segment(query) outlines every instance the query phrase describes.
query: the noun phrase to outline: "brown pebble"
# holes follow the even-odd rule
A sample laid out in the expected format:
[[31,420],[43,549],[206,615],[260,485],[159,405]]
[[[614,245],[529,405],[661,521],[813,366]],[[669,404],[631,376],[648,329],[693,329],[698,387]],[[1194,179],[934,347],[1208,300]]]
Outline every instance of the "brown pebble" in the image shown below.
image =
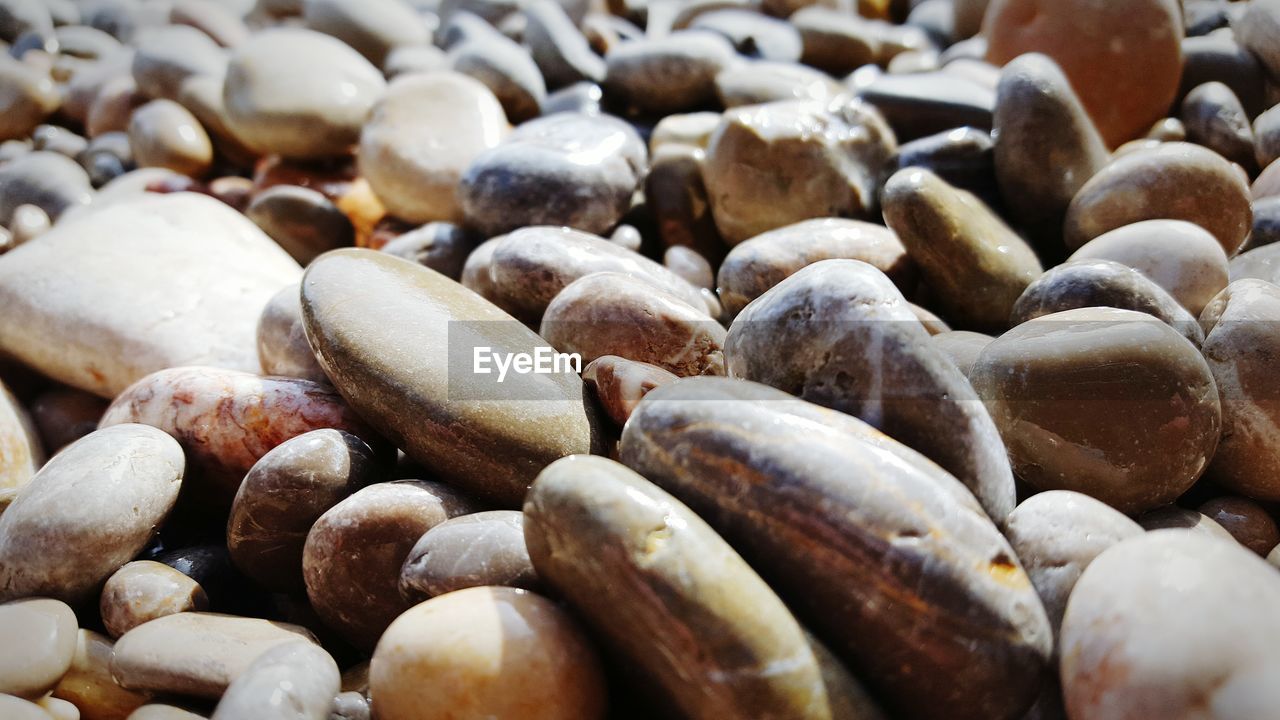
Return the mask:
[[623,426],[637,405],[649,391],[678,379],[676,375],[654,365],[607,354],[594,360],[583,369],[582,378],[595,392],[596,397],[609,417],[619,426]]
[[1263,506],[1256,502],[1243,497],[1225,496],[1208,501],[1199,506],[1198,510],[1219,524],[1243,546],[1265,558],[1270,551],[1280,543],[1280,532],[1275,521]]
[[486,586],[504,586],[538,590],[538,577],[530,561],[524,538],[524,516],[519,511],[497,510],[458,516],[430,529],[416,542],[405,561],[400,577],[399,585],[401,594],[408,599],[419,601],[469,587]]
[[110,665],[114,643],[107,637],[90,630],[81,629],[77,631],[76,650],[70,668],[53,690],[53,696],[68,701],[79,709],[82,720],[125,720],[133,711],[147,702],[147,695],[127,690],[120,686],[111,674]]

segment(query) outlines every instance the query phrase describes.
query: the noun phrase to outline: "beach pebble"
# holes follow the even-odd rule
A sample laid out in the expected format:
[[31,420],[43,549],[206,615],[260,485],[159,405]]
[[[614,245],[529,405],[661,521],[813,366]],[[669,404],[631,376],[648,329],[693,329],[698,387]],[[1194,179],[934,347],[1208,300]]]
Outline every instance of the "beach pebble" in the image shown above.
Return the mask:
[[316,644],[301,641],[285,643],[263,652],[230,684],[218,703],[210,720],[241,720],[248,717],[257,720],[329,720],[331,706],[340,686],[339,669],[330,654]]
[[466,259],[475,246],[475,241],[461,226],[445,222],[432,222],[404,233],[389,242],[380,249],[384,253],[417,263],[456,280],[460,279]]
[[562,5],[554,0],[531,0],[521,3],[526,23],[524,29],[524,42],[530,49],[533,58],[544,76],[548,88],[557,89],[582,81],[601,82],[606,74],[606,62],[595,54]]
[[537,590],[539,582],[525,545],[523,514],[517,511],[497,510],[458,516],[433,527],[420,537],[407,556],[400,574],[399,586],[401,594],[408,599],[418,601],[470,587],[487,586],[505,586]]
[[147,695],[133,692],[122,688],[111,675],[110,666],[114,643],[110,638],[90,630],[80,629],[76,633],[75,653],[69,668],[52,692],[52,696],[71,703],[78,709],[83,720],[125,720],[133,711],[147,702]]
[[33,205],[44,211],[55,222],[66,212],[80,206],[87,205],[95,198],[85,171],[78,163],[58,153],[35,150],[0,166],[0,225],[8,226],[13,220],[16,210],[25,205]]
[[1264,558],[1280,543],[1280,532],[1275,521],[1264,507],[1254,501],[1245,498],[1233,496],[1223,496],[1201,504],[1198,510],[1227,530],[1240,544]]
[[620,427],[624,425],[637,405],[649,391],[679,378],[675,375],[657,366],[620,357],[607,355],[598,358],[589,363],[582,372],[583,381],[594,390],[595,396],[607,415]]
[[[5,450],[0,456],[0,513],[43,465],[45,457],[40,436],[28,412],[4,384],[0,381],[0,446]],[[49,448],[56,451],[61,445]]]
[[321,368],[306,338],[302,317],[299,288],[295,285],[285,287],[272,297],[263,310],[257,326],[257,350],[263,374],[306,379],[318,383],[327,383],[328,379]]
[[21,62],[5,57],[0,59],[0,140],[21,139],[28,137],[34,129],[58,108],[61,102],[55,82],[48,74]]
[[205,75],[220,78],[226,73],[227,63],[226,54],[208,35],[192,27],[183,25],[153,26],[140,31],[134,39],[137,49],[131,64],[131,72],[139,92],[147,98],[176,100],[183,83],[190,78]]
[[427,24],[410,3],[399,0],[302,0],[302,21],[308,29],[334,36],[359,52],[376,67],[381,67],[391,51],[401,46],[418,46],[427,44],[430,36]]
[[290,185],[276,185],[254,195],[244,212],[246,216],[282,247],[300,264],[304,266],[316,257],[329,250],[354,245],[355,231],[351,221],[339,207],[318,191],[308,188]]
[[607,68],[603,86],[612,99],[638,111],[659,116],[698,110],[716,102],[716,75],[736,62],[734,48],[726,39],[714,33],[702,31],[680,31],[664,37],[646,38],[620,44],[606,55]]
[[180,572],[164,564],[148,560],[141,560],[127,563],[108,578],[101,595],[99,605],[104,625],[110,635],[117,638],[137,626],[154,619],[180,612],[208,610],[208,597],[198,583]]
[[197,119],[181,105],[171,100],[159,99],[142,106],[133,112],[128,128],[130,146],[138,167],[163,167],[185,175],[200,177],[208,171],[213,159],[213,146],[206,132]]
[[1210,82],[1198,86],[1191,90],[1182,101],[1181,117],[1187,132],[1187,140],[1211,149],[1228,160],[1248,169],[1256,168],[1255,139],[1248,115],[1231,88],[1220,82]]
[[538,116],[547,94],[546,85],[541,73],[528,50],[496,31],[491,32],[487,29],[477,37],[450,46],[445,63],[454,72],[469,76],[487,86],[500,103],[507,119],[514,123],[520,123]]
[[70,668],[76,648],[77,630],[76,616],[69,606],[58,600],[34,597],[0,604],[0,641],[7,651],[0,659],[0,693],[36,701],[53,688]]

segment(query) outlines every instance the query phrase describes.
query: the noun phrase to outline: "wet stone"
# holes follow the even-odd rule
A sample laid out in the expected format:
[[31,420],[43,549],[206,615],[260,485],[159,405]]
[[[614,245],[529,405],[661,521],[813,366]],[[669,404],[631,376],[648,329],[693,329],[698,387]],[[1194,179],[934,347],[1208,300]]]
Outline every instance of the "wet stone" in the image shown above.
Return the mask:
[[433,527],[420,537],[410,551],[401,570],[399,585],[401,594],[408,599],[418,601],[470,587],[487,586],[504,586],[538,590],[539,582],[525,546],[523,514],[517,511],[497,510],[458,516]]
[[318,383],[328,383],[328,377],[321,368],[306,338],[298,287],[292,284],[284,288],[271,298],[263,310],[257,326],[257,349],[262,374],[299,378]]
[[115,572],[107,581],[103,589],[99,604],[104,625],[110,635],[117,638],[135,627],[154,619],[182,612],[208,610],[208,597],[198,583],[182,573],[164,564],[148,560],[141,560],[128,563]]
[[431,222],[396,237],[381,248],[382,252],[419,264],[456,280],[460,279],[467,257],[475,245],[474,239],[460,226],[444,222]]
[[718,34],[702,31],[681,31],[661,38],[647,38],[620,44],[606,56],[607,69],[603,86],[612,99],[642,112],[661,116],[701,109],[716,102],[716,75],[737,61],[734,50],[727,40]]
[[663,254],[663,265],[677,275],[696,287],[706,289],[713,289],[715,285],[715,272],[706,258],[691,248],[684,246],[670,246]]
[[982,130],[966,127],[930,135],[901,145],[890,169],[894,171],[910,167],[917,167],[929,170],[954,187],[973,193],[991,207],[999,207],[1001,201],[998,186],[994,158],[994,143],[990,134]]

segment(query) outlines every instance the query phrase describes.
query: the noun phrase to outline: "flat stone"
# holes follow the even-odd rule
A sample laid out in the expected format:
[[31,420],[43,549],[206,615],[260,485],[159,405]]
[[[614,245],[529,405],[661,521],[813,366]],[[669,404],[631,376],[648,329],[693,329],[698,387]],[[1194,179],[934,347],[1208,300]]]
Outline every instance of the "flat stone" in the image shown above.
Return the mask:
[[1244,177],[1226,160],[1211,150],[1187,143],[1163,143],[1157,147],[1130,152],[1112,161],[1082,187],[1070,204],[1065,221],[1064,239],[1069,249],[1073,250],[1104,233],[1125,225],[1151,219],[1176,219],[1195,223],[1212,232],[1229,256],[1243,244],[1252,223],[1248,185]]
[[497,145],[507,133],[506,117],[498,101],[485,85],[474,79],[455,73],[435,73],[403,77],[393,81],[374,107],[361,133],[359,159],[360,172],[391,214],[407,222],[419,224],[431,221],[461,221],[463,212],[454,192],[463,173],[479,154]]
[[1018,718],[1032,702],[1051,649],[1051,631],[1033,587],[1007,544],[965,487],[930,461],[856,419],[752,382],[719,378],[687,378],[654,390],[641,403],[623,431],[621,461],[680,499],[715,528],[862,679],[895,716],[927,717],[943,705],[954,718]]
[[733,46],[723,37],[715,33],[703,31],[680,31],[661,38],[648,38],[622,43],[610,51],[606,58],[607,69],[604,81],[605,90],[625,106],[641,112],[661,116],[701,109],[714,104],[716,97],[715,79],[718,73],[735,63],[737,59]]
[[0,380],[0,448],[4,448],[0,455],[0,513],[30,480],[44,463],[45,457],[40,438],[30,416],[5,385]]
[[259,720],[329,720],[332,702],[340,687],[340,672],[332,657],[323,648],[308,642],[300,641],[282,644],[266,651],[256,658],[248,668],[231,683],[218,703],[210,720],[240,720],[244,718]]
[[[544,341],[489,302],[438,273],[376,251],[351,249],[332,252],[311,264],[303,283],[302,302],[307,334],[330,378],[355,409],[379,431],[438,476],[483,499],[509,506],[518,505],[529,482],[543,466],[564,455],[591,451],[594,431],[581,381],[573,374],[517,375],[498,386],[497,375],[471,374],[472,346],[490,346],[501,352],[533,353]],[[498,405],[484,400],[500,397],[507,401]]]
[[154,619],[182,612],[208,610],[208,598],[203,589],[196,581],[167,565],[149,560],[137,560],[124,565],[109,578],[104,586],[99,604],[104,626],[112,637],[119,637],[135,627]]
[[54,81],[49,74],[24,63],[5,57],[0,60],[0,140],[21,139],[28,137],[35,128],[57,109],[61,103]]
[[128,130],[131,148],[139,167],[164,167],[185,175],[200,177],[208,171],[213,159],[213,144],[198,120],[182,106],[172,100],[160,99],[151,102],[135,110],[131,118]]
[[354,245],[355,231],[351,221],[339,207],[321,193],[313,189],[290,185],[276,185],[256,194],[244,212],[246,216],[282,247],[300,264],[304,266],[316,257],[329,250]]
[[226,53],[206,34],[192,27],[181,25],[148,27],[139,32],[134,40],[137,47],[131,66],[131,72],[139,91],[148,98],[175,100],[183,83],[190,77],[205,75],[221,78],[227,70]]
[[30,598],[0,604],[0,640],[6,649],[5,657],[0,658],[0,693],[35,701],[54,688],[71,666],[76,647],[77,619],[71,608],[61,601],[47,598]]
[[182,480],[185,462],[180,445],[161,431],[141,425],[123,425],[96,431],[67,447],[42,467],[0,517],[0,600],[42,595],[74,602],[87,598],[111,574],[135,556],[147,545],[175,503]]
[[8,226],[12,222],[15,211],[23,205],[33,205],[43,210],[56,222],[64,213],[76,207],[89,204],[94,198],[87,174],[75,161],[60,154],[46,151],[35,151],[0,166],[0,225]]
[[1235,496],[1223,496],[1199,505],[1199,511],[1222,526],[1235,539],[1243,546],[1264,558],[1280,543],[1280,530],[1266,508],[1251,499]]
[[299,266],[253,224],[217,200],[188,193],[124,199],[111,206],[63,223],[37,241],[0,256],[0,303],[13,311],[0,315],[0,348],[57,380],[110,398],[150,372],[178,365],[202,364],[254,371],[259,369],[254,337],[258,317],[271,295],[299,278]]
[[971,490],[991,518],[1001,524],[1016,504],[1012,473],[998,431],[963,375],[933,344],[898,289],[877,268],[855,260],[826,260],[805,267],[764,293],[739,314],[731,326],[724,347],[729,375],[770,385],[805,400],[852,415],[932,459]]
[[969,377],[1002,433],[1015,474],[1037,490],[1071,489],[1094,497],[1129,515],[1174,501],[1198,479],[1213,456],[1222,423],[1217,386],[1197,348],[1174,329],[1145,313],[1097,307],[1064,311],[1025,322],[996,339],[984,349]]
[[893,130],[899,141],[904,142],[961,127],[971,127],[982,130],[991,130],[996,97],[994,90],[948,73],[936,72],[921,72],[902,75],[884,74],[863,87],[857,88],[857,95],[880,111]]
[[369,696],[380,720],[445,720],[453,715],[534,720],[603,720],[606,708],[606,691],[597,654],[574,620],[554,603],[527,591],[509,588],[477,587],[450,593],[418,605],[396,619],[376,648],[369,669]]
[[399,585],[401,596],[418,601],[470,587],[489,586],[503,586],[537,590],[539,586],[538,576],[531,563],[525,543],[523,514],[517,511],[497,510],[458,516],[433,527],[421,536],[410,551],[401,570]]
[[334,36],[359,52],[375,66],[381,67],[390,52],[399,46],[417,46],[429,44],[430,34],[426,22],[409,3],[398,0],[302,0],[302,21],[309,29]]
[[594,360],[583,369],[582,378],[592,388],[599,403],[618,427],[622,427],[645,395],[655,388],[678,379],[676,375],[656,366],[615,356],[604,356]]
[[115,642],[110,672],[125,689],[184,695],[213,699],[221,697],[231,683],[247,671],[260,656],[278,646],[301,641],[314,642],[312,635],[300,626],[260,619],[208,613],[185,612],[158,618],[135,628]]
[[52,696],[71,703],[78,709],[83,720],[122,720],[130,716],[133,711],[147,702],[147,695],[126,690],[117,683],[110,673],[110,665],[114,643],[110,638],[90,630],[80,629],[76,631],[75,653],[70,667],[52,691]]

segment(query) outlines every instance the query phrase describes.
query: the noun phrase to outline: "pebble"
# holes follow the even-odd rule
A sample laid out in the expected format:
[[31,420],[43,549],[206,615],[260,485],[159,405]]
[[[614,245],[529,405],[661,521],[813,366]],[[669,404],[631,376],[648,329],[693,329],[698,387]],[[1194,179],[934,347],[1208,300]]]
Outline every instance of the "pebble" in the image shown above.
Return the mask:
[[0,225],[8,226],[12,222],[15,211],[23,205],[34,205],[45,211],[52,220],[56,221],[67,211],[78,206],[89,204],[93,198],[93,191],[86,173],[75,161],[58,153],[35,150],[0,166]]
[[32,31],[43,32],[52,30],[53,24],[49,9],[46,4],[40,0],[4,0],[0,5],[0,39],[11,43],[24,33]]
[[374,714],[382,720],[442,720],[455,717],[483,717],[498,720],[603,720],[606,708],[606,690],[597,653],[572,618],[552,602],[527,591],[512,588],[476,587],[450,593],[419,604],[395,619],[374,650],[369,672],[369,693]]
[[947,356],[967,378],[971,377],[972,368],[983,349],[995,339],[991,336],[971,331],[953,330],[931,334],[931,342]]
[[507,131],[507,121],[500,103],[483,83],[461,74],[437,72],[425,75],[412,75],[394,80],[376,104],[361,133],[359,151],[361,173],[390,214],[415,225],[433,221],[461,221],[463,211],[454,193],[460,178],[477,155],[498,145]]
[[1013,307],[1011,322],[1016,325],[1042,316],[1073,309],[1092,307],[1110,307],[1146,313],[1167,323],[1199,348],[1205,338],[1196,318],[1163,289],[1138,271],[1115,261],[1099,259],[1072,260],[1050,269],[1030,284]]
[[920,138],[900,146],[890,172],[910,167],[917,167],[929,170],[956,188],[969,191],[977,196],[992,208],[1002,208],[994,162],[994,143],[989,132],[965,127]]
[[131,149],[139,167],[163,167],[191,177],[202,177],[210,168],[213,158],[213,147],[209,137],[197,119],[181,105],[171,100],[159,99],[142,106],[133,112],[128,128]]
[[718,73],[715,78],[716,93],[722,105],[727,108],[790,100],[808,100],[826,103],[832,103],[847,96],[847,91],[838,83],[822,72],[796,64],[764,60],[736,64]]
[[1216,522],[1225,529],[1242,545],[1265,559],[1269,552],[1280,544],[1280,532],[1275,521],[1264,507],[1258,503],[1249,499],[1235,496],[1222,496],[1199,505],[1199,511]]
[[1280,3],[1275,0],[1258,0],[1248,5],[1238,19],[1232,21],[1231,27],[1242,46],[1254,54],[1266,69],[1271,77],[1280,77]]
[[599,404],[618,427],[623,426],[645,395],[652,390],[677,379],[677,376],[657,366],[615,356],[606,355],[591,361],[582,371],[582,379],[593,389]]
[[1182,20],[1180,7],[1171,0],[1136,0],[1121,5],[1101,0],[1068,0],[1044,5],[1033,0],[991,0],[982,27],[988,42],[987,60],[1000,67],[1026,52],[1041,52],[1055,60],[1070,80],[1109,146],[1114,147],[1139,135],[1166,112],[1175,99],[1182,65]]
[[[73,443],[44,465],[0,516],[0,601],[40,594],[70,602],[86,599],[112,573],[138,554],[150,540],[175,503],[186,463],[179,445],[171,438],[155,428],[130,424],[98,430]],[[93,502],[68,502],[69,498],[92,498]]]
[[99,425],[106,427],[122,423],[142,423],[164,430],[180,442],[193,469],[201,471],[200,488],[224,503],[230,500],[247,471],[270,450],[289,439],[320,428],[336,428],[376,442],[376,438],[361,419],[330,386],[296,378],[264,377],[251,373],[207,367],[177,367],[150,374],[120,393],[104,414]]
[[75,652],[69,668],[52,692],[52,696],[70,703],[78,709],[83,720],[124,720],[137,708],[147,702],[147,696],[126,690],[119,685],[110,674],[110,663],[114,643],[108,638],[91,630],[79,629],[76,633]]
[[399,0],[302,0],[302,19],[306,28],[333,36],[357,51],[376,67],[382,67],[389,53],[397,47],[427,45],[430,38],[428,26],[409,3]]
[[1235,540],[1222,525],[1200,512],[1172,505],[1168,505],[1141,514],[1136,517],[1137,522],[1148,532],[1163,529],[1182,529],[1222,540]]
[[877,179],[896,148],[893,135],[878,113],[862,105],[848,105],[843,112],[829,111],[818,104],[804,101],[786,101],[731,109],[726,111],[707,148],[703,174],[715,223],[726,242],[733,245],[765,232],[807,219],[822,217],[868,217],[874,210]]
[[1276,382],[1270,368],[1278,342],[1273,323],[1280,319],[1280,288],[1262,280],[1244,279],[1235,281],[1216,296],[1202,312],[1200,320],[1206,332],[1203,354],[1216,381],[1222,407],[1222,438],[1209,470],[1210,477],[1221,487],[1255,499],[1280,500],[1280,428],[1277,424]]
[[[504,353],[531,353],[545,342],[486,300],[438,273],[373,250],[337,250],[311,263],[303,282],[302,302],[307,334],[328,375],[358,413],[415,460],[443,479],[482,499],[512,508],[522,500],[525,488],[543,466],[564,455],[589,452],[594,442],[593,419],[583,404],[585,388],[573,374],[517,375],[498,387],[495,374],[458,373],[455,365],[472,359],[466,346],[484,344]],[[453,351],[437,340],[449,334],[451,322],[471,339],[454,343]],[[506,402],[499,404],[482,401],[499,390]]]
[[1205,306],[1229,281],[1227,253],[1207,230],[1188,222],[1176,220],[1148,220],[1126,225],[1103,234],[1083,245],[1069,257],[1069,261],[1092,259],[1112,260],[1131,267],[1147,276],[1171,295],[1194,316],[1198,316]]
[[701,13],[688,25],[691,29],[709,31],[725,37],[739,53],[745,56],[784,63],[797,63],[800,59],[803,48],[800,33],[795,27],[785,22],[750,10],[720,9]]
[[[239,141],[260,154],[276,153],[285,157],[306,159],[342,155],[358,142],[365,119],[386,86],[380,72],[355,50],[335,38],[308,30],[293,28],[261,32],[233,51],[223,88],[228,125]],[[310,82],[300,83],[298,77],[310,78]]]
[[258,371],[254,334],[263,305],[282,287],[298,280],[298,265],[252,223],[214,199],[187,193],[124,200],[60,224],[40,239],[0,257],[0,303],[13,311],[0,316],[0,348],[61,382],[110,398],[150,372],[175,365],[200,364]]
[[1257,165],[1261,168],[1268,167],[1280,158],[1280,109],[1273,108],[1255,117],[1252,129],[1252,133],[1255,141]]
[[320,516],[355,491],[382,479],[381,461],[366,443],[350,433],[334,429],[319,429],[287,440],[266,453],[246,474],[236,493],[227,524],[227,546],[231,559],[239,570],[265,588],[280,592],[304,590],[302,570],[303,550],[308,531]]
[[582,81],[549,93],[542,104],[542,115],[547,116],[559,113],[576,113],[591,116],[598,116],[602,114],[603,89],[596,83],[588,81]]
[[221,697],[233,681],[245,674],[260,656],[278,646],[302,641],[314,642],[312,635],[300,626],[260,619],[208,613],[184,612],[161,617],[136,627],[117,640],[111,660],[111,673],[125,689],[212,699]]
[[736,63],[737,57],[733,47],[723,36],[712,32],[689,30],[676,32],[664,37],[646,38],[620,44],[608,53],[603,87],[612,99],[639,112],[661,117],[677,113],[696,111],[716,103],[716,75]]
[[[709,258],[718,258],[724,255],[725,245],[716,227],[702,173],[702,161],[705,154],[702,148],[675,142],[656,145],[643,189],[646,205],[652,213],[661,242],[668,247],[684,245],[695,249]],[[658,133],[664,129],[661,122],[654,132],[654,138],[661,142]],[[717,126],[720,118],[718,113],[713,115]]]
[[0,694],[0,711],[7,720],[53,720],[51,715],[47,713],[37,704],[6,694]]
[[1029,285],[1042,271],[1040,263],[1029,246],[972,194],[952,187],[928,170],[907,167],[890,177],[881,193],[886,223],[898,236],[947,315],[972,329],[998,331],[1008,326],[1013,305]]
[[445,69],[449,65],[448,58],[442,49],[431,45],[413,45],[411,46],[402,46],[392,50],[384,61],[382,69],[385,76],[388,81],[400,76],[417,73],[427,73]]
[[76,648],[77,624],[76,616],[69,606],[58,600],[46,598],[29,598],[0,604],[0,641],[6,649],[5,657],[0,657],[0,693],[35,701],[54,688],[71,666]]
[[1070,204],[1065,221],[1064,238],[1069,249],[1073,250],[1104,233],[1129,224],[1152,219],[1172,219],[1192,222],[1210,231],[1219,241],[1228,255],[1233,255],[1243,243],[1250,229],[1252,220],[1248,185],[1243,175],[1226,160],[1211,150],[1187,143],[1171,142],[1125,154],[1112,161],[1082,187]]
[[139,91],[147,98],[175,100],[183,83],[189,78],[204,75],[222,78],[227,68],[226,54],[208,35],[192,27],[181,25],[170,25],[161,27],[150,27],[140,31],[135,39],[137,49],[132,61],[131,73]]
[[323,649],[311,643],[300,641],[281,644],[262,653],[230,684],[218,703],[210,720],[242,720],[246,718],[257,720],[329,720],[331,705],[340,688],[340,672],[332,657]]
[[[1067,711],[1070,717],[1116,718],[1126,720],[1151,717],[1264,717],[1280,698],[1275,685],[1268,680],[1280,665],[1276,642],[1280,642],[1280,627],[1270,609],[1280,600],[1280,576],[1262,560],[1237,545],[1176,530],[1164,530],[1124,541],[1097,557],[1077,582],[1062,625],[1061,671]],[[1170,586],[1189,578],[1197,578],[1194,591]]]
[[954,718],[1017,718],[1031,704],[1051,648],[1051,631],[1033,587],[1004,539],[964,487],[934,464],[858,420],[751,382],[719,378],[688,378],[657,388],[644,399],[623,430],[621,461],[689,505],[743,555],[790,607],[841,655],[895,716],[927,717],[941,706]]
[[449,68],[455,72],[469,76],[487,86],[502,106],[505,116],[513,123],[521,123],[537,117],[547,96],[546,85],[539,69],[526,49],[497,32],[486,32],[479,37],[455,44],[449,48],[447,59]]
[[497,510],[458,516],[435,526],[421,536],[410,551],[401,570],[399,585],[402,597],[418,601],[471,587],[488,586],[503,586],[537,590],[539,585],[538,576],[531,563],[525,543],[523,514],[517,511]]
[[723,347],[726,331],[707,314],[703,302],[695,306],[656,288],[650,282],[620,273],[602,272],[587,275],[572,282],[559,292],[547,307],[538,333],[560,352],[577,353],[586,363],[608,354],[658,366],[679,376],[724,374]]
[[223,90],[222,79],[209,76],[201,76],[188,79],[179,90],[177,101],[195,117],[209,136],[219,156],[229,162],[244,166],[254,165],[257,155],[238,140],[230,128]]
[[83,137],[71,131],[56,125],[43,124],[36,127],[32,133],[33,149],[53,151],[71,158],[75,159],[88,147],[88,141]]
[[1202,37],[1187,37],[1182,43],[1184,63],[1179,97],[1184,97],[1193,89],[1208,82],[1220,82],[1228,86],[1246,109],[1251,118],[1267,108],[1266,93],[1267,84],[1266,73],[1255,54],[1241,46],[1232,34],[1217,33]]
[[1187,131],[1187,140],[1213,150],[1223,157],[1240,165],[1247,170],[1255,168],[1255,140],[1249,118],[1239,100],[1228,86],[1220,82],[1209,82],[1196,87],[1190,91],[1182,101],[1181,118]]
[[699,112],[670,114],[662,118],[654,127],[650,135],[649,145],[651,153],[656,157],[658,150],[666,145],[684,146],[694,149],[705,149],[720,120],[720,112],[701,111]]
[[1249,250],[1280,242],[1280,197],[1262,199],[1253,203],[1253,210],[1254,218],[1252,231],[1244,249]]
[[802,628],[771,589],[716,532],[684,504],[624,466],[603,458],[575,456],[552,463],[537,478],[525,503],[529,552],[541,576],[563,593],[575,610],[628,661],[642,669],[643,675],[684,717],[748,717],[830,718],[844,699],[833,697],[841,688],[825,686],[819,664]]
[[714,290],[715,284],[715,272],[707,259],[693,249],[685,246],[670,246],[663,253],[663,265],[677,275],[693,286],[708,291]]
[[857,96],[874,106],[884,117],[892,128],[899,142],[906,142],[960,127],[970,127],[982,130],[991,130],[996,97],[995,90],[950,73],[938,72],[920,72],[907,74],[884,74],[862,87],[857,88]]
[[0,59],[0,140],[22,139],[30,136],[33,130],[58,108],[61,102],[55,83],[49,74],[24,63],[4,57]]
[[204,716],[189,711],[183,708],[171,705],[155,703],[157,704],[148,704],[140,707],[130,714],[126,720],[207,720]]
[[411,261],[440,273],[454,280],[460,280],[467,257],[475,246],[474,240],[461,226],[445,222],[431,222],[402,234],[387,243],[379,250],[390,255]]
[[271,298],[263,310],[257,326],[257,350],[263,374],[305,379],[318,383],[328,383],[328,377],[321,368],[306,338],[301,309],[300,290],[296,284],[284,288]]
[[321,193],[313,189],[290,185],[276,185],[254,195],[244,213],[250,219],[300,264],[304,266],[324,252],[354,244],[355,230],[350,220],[336,205]]
[[182,612],[208,610],[208,597],[197,582],[167,565],[149,560],[137,560],[124,565],[107,579],[100,598],[99,607],[105,628],[111,636],[117,638],[135,627],[154,619]]
[[[45,456],[40,437],[27,411],[0,380],[0,448],[4,448],[0,455],[0,513],[44,464]],[[48,449],[57,450],[61,445]]]
[[1015,474],[1039,490],[1063,489],[1083,492],[1131,515],[1174,501],[1202,475],[1218,444],[1222,415],[1213,376],[1194,345],[1171,327],[1146,314],[1128,310],[1092,307],[1065,311],[1027,321],[996,339],[983,350],[969,377],[986,404],[1006,444]]
[[[1232,281],[1244,279],[1259,279],[1275,284],[1280,278],[1280,247],[1265,246],[1240,253],[1229,262],[1229,270]],[[15,241],[18,235],[15,231]]]
[[133,78],[127,75],[119,75],[106,82],[89,107],[86,118],[86,132],[89,137],[94,138],[113,132],[127,132],[133,112],[147,102],[147,97],[140,92]]
[[788,20],[800,33],[802,44],[801,62],[837,77],[843,76],[861,67],[876,61],[881,51],[881,34],[873,23],[857,15],[842,12],[820,3],[806,5],[789,16]]
[[542,73],[548,88],[559,89],[581,81],[600,82],[606,77],[606,62],[593,52],[586,39],[578,30],[574,22],[565,12],[562,6],[554,0],[530,0],[521,4],[526,23],[524,31],[524,44],[530,49],[532,56]]
[[725,342],[726,364],[730,375],[770,385],[802,399],[852,415],[932,459],[967,486],[992,518],[1001,523],[1016,505],[1012,473],[998,431],[961,373],[932,343],[897,288],[877,268],[855,260],[825,260],[801,269],[753,301],[734,319]]
[[42,235],[50,229],[51,222],[47,213],[37,205],[25,204],[17,207],[9,224],[9,229],[12,234],[12,241],[15,246],[22,245]]
[[201,0],[175,0],[169,13],[170,23],[194,27],[207,35],[222,47],[235,47],[249,38],[249,30],[231,5]]
[[466,170],[456,191],[467,223],[487,238],[532,225],[560,225],[598,234],[607,233],[630,207],[632,195],[643,180],[648,165],[643,141],[627,123],[612,117],[592,117],[575,113],[558,113],[523,123],[498,146],[478,155]]

